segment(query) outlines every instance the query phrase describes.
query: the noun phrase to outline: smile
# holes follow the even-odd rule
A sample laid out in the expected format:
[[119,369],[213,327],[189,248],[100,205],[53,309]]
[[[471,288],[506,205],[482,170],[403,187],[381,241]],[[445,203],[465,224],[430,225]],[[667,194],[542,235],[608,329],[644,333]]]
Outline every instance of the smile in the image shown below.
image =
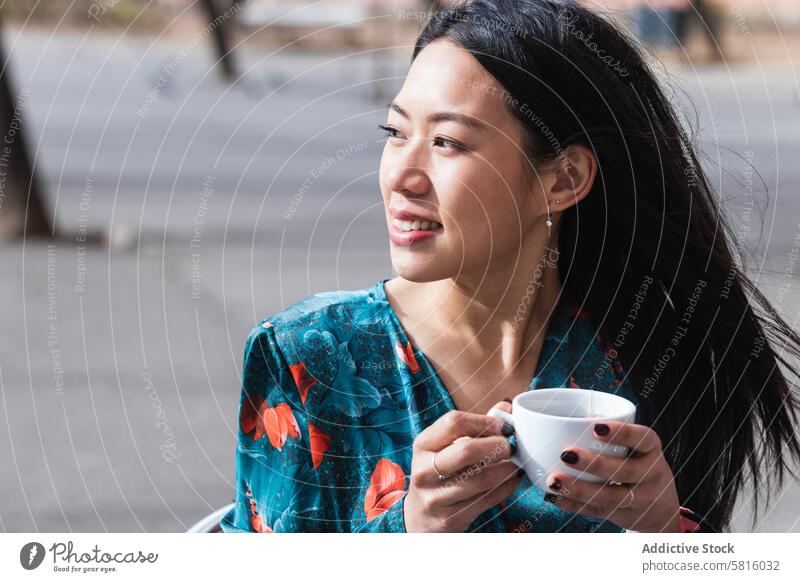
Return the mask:
[[391,243],[397,246],[401,246],[408,247],[415,243],[428,239],[430,239],[443,232],[443,228],[441,224],[430,221],[402,221],[394,219],[389,230],[389,236]]
[[411,231],[424,230],[422,231],[434,230],[442,226],[440,223],[426,220],[412,220],[414,221],[400,220],[395,218],[392,223],[399,229],[407,232]]

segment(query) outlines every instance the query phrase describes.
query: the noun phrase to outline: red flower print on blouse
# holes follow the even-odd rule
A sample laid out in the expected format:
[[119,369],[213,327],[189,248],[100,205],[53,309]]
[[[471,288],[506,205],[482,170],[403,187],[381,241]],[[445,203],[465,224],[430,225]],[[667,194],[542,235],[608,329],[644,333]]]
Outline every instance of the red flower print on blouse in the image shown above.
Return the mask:
[[679,519],[680,523],[680,527],[681,533],[693,533],[700,530],[700,525],[688,518],[681,514]]
[[420,369],[416,359],[410,342],[405,344],[399,342],[395,344],[396,351],[399,356],[409,368],[412,374],[416,374]]
[[681,533],[691,533],[698,532],[702,533],[702,530],[698,515],[690,509],[681,506],[679,507],[680,523],[680,529]]
[[288,437],[296,438],[300,437],[299,427],[291,409],[287,404],[281,403],[274,407],[270,407],[264,399],[257,395],[249,395],[242,404],[240,419],[241,430],[255,441],[267,435],[271,444],[280,451]]
[[256,504],[249,487],[245,484],[245,492],[249,503],[251,516],[250,520],[251,526],[255,532],[262,533],[273,533],[273,531],[264,521],[262,517],[258,514]]
[[368,522],[386,511],[406,494],[404,490],[406,476],[401,466],[383,457],[377,464],[370,478],[370,484],[366,492],[364,507]]
[[582,319],[588,320],[589,318],[588,312],[585,308],[583,309],[576,303],[570,303],[568,307],[568,314],[572,316],[577,316]]
[[623,374],[623,368],[621,363],[618,359],[614,359],[613,364],[613,368],[615,372],[619,374]]
[[619,376],[624,376],[624,371],[621,363],[618,359],[614,359],[612,364],[615,375],[614,385],[617,386],[623,383]]
[[304,405],[311,387],[316,384],[316,379],[312,376],[309,375],[304,362],[300,362],[289,367],[300,395],[302,404]]
[[275,408],[265,406],[261,415],[263,420],[267,435],[271,444],[280,451],[285,443],[288,437],[297,438],[301,437],[298,424],[290,407],[284,403],[280,403]]
[[242,404],[240,416],[240,425],[242,432],[248,435],[254,440],[260,439],[265,433],[264,425],[261,416],[261,409],[265,404],[264,399],[257,395],[249,395]]
[[310,442],[310,446],[313,466],[316,470],[322,462],[324,457],[324,453],[329,449],[330,437],[312,423],[308,423],[308,427]]

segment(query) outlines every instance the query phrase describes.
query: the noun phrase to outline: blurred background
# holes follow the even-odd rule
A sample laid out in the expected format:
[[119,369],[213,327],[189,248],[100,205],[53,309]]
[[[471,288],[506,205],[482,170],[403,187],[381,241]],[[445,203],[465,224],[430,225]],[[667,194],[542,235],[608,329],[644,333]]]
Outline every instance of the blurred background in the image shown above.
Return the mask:
[[[0,154],[0,532],[179,531],[232,500],[241,360],[246,334],[255,323],[314,292],[362,288],[393,275],[377,175],[387,103],[402,85],[414,41],[435,3],[418,0],[6,0],[0,4],[1,119],[4,136]],[[800,243],[800,85],[795,61],[800,55],[800,3],[795,0],[598,0],[589,2],[640,39],[691,129],[726,209],[747,251],[741,262],[788,321],[797,322],[800,298],[793,272]],[[741,497],[734,531],[800,531],[800,489],[787,482],[754,521],[748,495]]]

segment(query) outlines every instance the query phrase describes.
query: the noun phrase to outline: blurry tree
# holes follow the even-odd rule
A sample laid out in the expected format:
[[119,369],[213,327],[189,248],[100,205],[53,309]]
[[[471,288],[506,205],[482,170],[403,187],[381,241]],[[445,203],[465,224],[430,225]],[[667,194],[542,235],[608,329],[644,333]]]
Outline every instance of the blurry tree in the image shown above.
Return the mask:
[[9,72],[8,59],[5,50],[2,19],[0,14],[0,127],[3,133],[0,145],[0,239],[27,237],[54,237],[54,224],[45,206],[41,188],[35,174],[26,141],[26,134],[22,119],[27,97],[25,93],[16,94]]
[[200,0],[200,6],[204,9],[206,21],[212,33],[221,72],[226,81],[232,81],[236,78],[237,72],[231,47],[231,35],[230,31],[235,17],[239,10],[239,0]]

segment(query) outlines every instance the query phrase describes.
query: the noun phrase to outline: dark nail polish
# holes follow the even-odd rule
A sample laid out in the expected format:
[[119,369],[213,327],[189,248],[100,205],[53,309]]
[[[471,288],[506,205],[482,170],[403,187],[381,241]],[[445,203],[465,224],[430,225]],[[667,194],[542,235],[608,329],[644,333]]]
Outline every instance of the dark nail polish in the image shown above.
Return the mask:
[[517,446],[515,442],[510,439],[508,441],[510,448],[510,455],[512,456],[516,453],[517,449]]
[[509,436],[513,434],[514,434],[514,428],[513,426],[509,424],[504,422],[501,430],[503,435],[505,436]]
[[562,461],[569,464],[573,464],[577,463],[579,459],[576,453],[568,450],[563,452],[560,457]]
[[512,403],[512,399],[510,398],[504,398],[503,401],[505,402]]
[[558,496],[554,494],[550,493],[545,493],[544,498],[545,501],[552,504],[555,504],[558,499]]
[[562,485],[560,481],[558,479],[554,479],[552,483],[552,484],[549,485],[550,488],[556,491],[558,491],[562,489]]
[[595,424],[594,429],[595,433],[601,436],[604,436],[609,434],[610,430],[609,426],[606,424],[598,423],[600,424]]

